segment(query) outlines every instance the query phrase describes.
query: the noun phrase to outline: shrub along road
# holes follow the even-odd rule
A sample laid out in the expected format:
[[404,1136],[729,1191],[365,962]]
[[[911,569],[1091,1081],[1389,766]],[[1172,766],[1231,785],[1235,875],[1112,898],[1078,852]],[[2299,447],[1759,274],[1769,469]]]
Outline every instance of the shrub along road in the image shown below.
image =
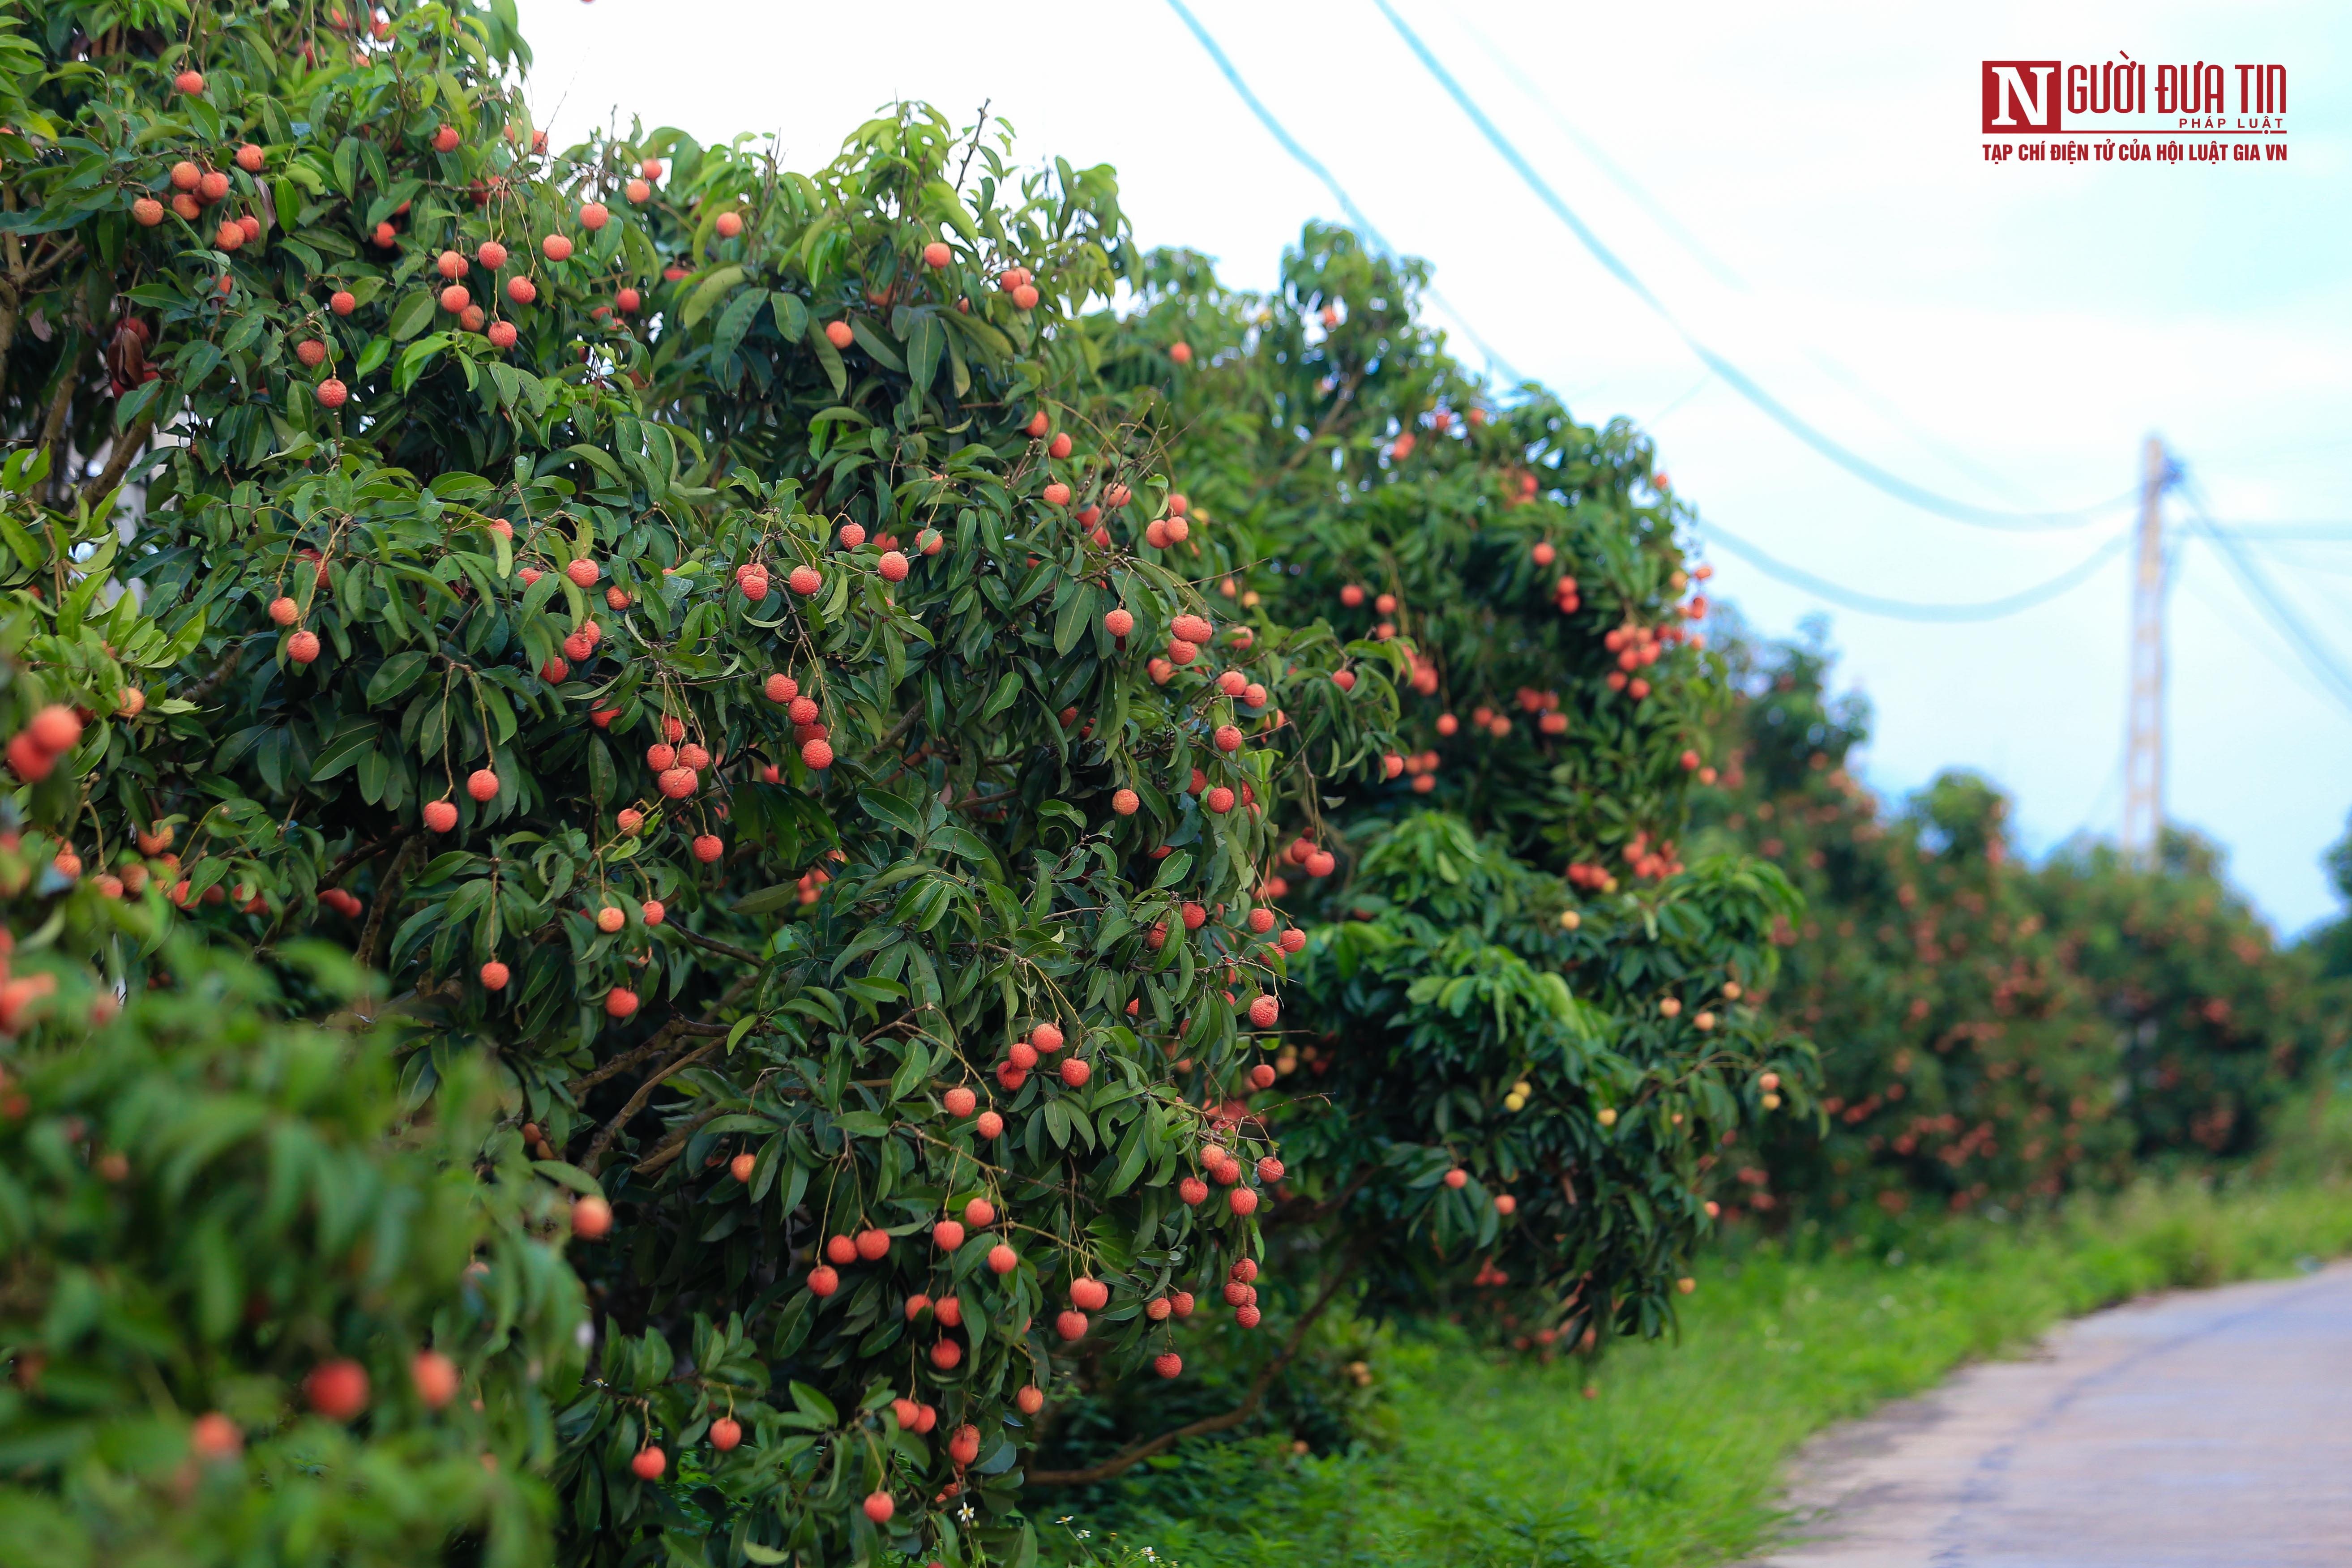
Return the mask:
[[2343,1390],[2352,1379],[2352,1267],[2338,1266],[2307,1278],[2172,1295],[2116,1308],[2062,1328],[2034,1360],[1971,1367],[1934,1394],[1827,1435],[1801,1468],[1796,1500],[1819,1513],[1811,1542],[1767,1559],[1770,1568],[2200,1568],[2228,1563],[2296,1568],[2352,1562],[2352,1433],[2341,1420]]
[[[1675,1345],[1625,1345],[1598,1366],[1497,1359],[1444,1340],[1377,1335],[1370,1349],[1392,1420],[1390,1440],[1331,1455],[1293,1455],[1291,1433],[1185,1448],[1074,1510],[1100,1561],[1140,1563],[1140,1547],[1189,1568],[1671,1568],[1763,1560],[1775,1568],[1857,1568],[1880,1563],[2074,1568],[2078,1563],[2298,1565],[2315,1559],[2235,1549],[2259,1537],[2239,1517],[2251,1503],[2183,1492],[2184,1506],[2213,1509],[2213,1534],[2174,1537],[2235,1542],[2217,1556],[2020,1556],[1988,1513],[1977,1536],[1933,1536],[1954,1508],[1926,1515],[1913,1556],[1830,1556],[1822,1520],[1787,1513],[1862,1495],[1832,1479],[1837,1455],[1899,1450],[1923,1430],[1921,1415],[1886,1429],[1869,1419],[1894,1400],[1920,1397],[1970,1363],[1956,1387],[1987,1375],[2049,1377],[2042,1410],[2080,1376],[2039,1362],[2003,1363],[2064,1321],[2153,1292],[2268,1276],[2288,1293],[2326,1289],[2334,1350],[2294,1372],[2305,1398],[2329,1398],[2352,1370],[2352,1274],[2302,1275],[2297,1261],[2352,1254],[2352,1192],[2294,1163],[2281,1184],[2207,1192],[2189,1184],[2072,1203],[2055,1216],[2022,1225],[1971,1220],[1889,1226],[1874,1238],[1730,1247],[1703,1271]],[[2307,1496],[2275,1500],[2281,1524],[2344,1508],[2346,1454],[2322,1445],[2310,1410],[2300,1418],[2312,1456],[2281,1452],[2184,1456],[2222,1487],[2240,1456]],[[2023,1502],[2053,1460],[2037,1446],[1969,1494]],[[2261,1419],[2270,1393],[2249,1358],[2241,1375],[2250,1386],[2181,1394]],[[1826,1431],[1863,1435],[1858,1444],[1816,1447],[1799,1498],[1784,1496],[1790,1458]],[[2174,1363],[2121,1387],[2087,1384],[2073,1403],[2163,1391]],[[2119,1488],[2147,1467],[2127,1455],[2078,1472]],[[2278,1362],[2294,1364],[2304,1318],[2291,1313],[2272,1327]],[[2192,1311],[2237,1299],[2228,1289],[2161,1299],[2156,1311]],[[2150,1308],[2127,1308],[2058,1331],[2063,1337],[2143,1321]],[[1957,1479],[2004,1439],[1993,1435],[1949,1461]],[[2178,1340],[2161,1328],[2130,1348]]]

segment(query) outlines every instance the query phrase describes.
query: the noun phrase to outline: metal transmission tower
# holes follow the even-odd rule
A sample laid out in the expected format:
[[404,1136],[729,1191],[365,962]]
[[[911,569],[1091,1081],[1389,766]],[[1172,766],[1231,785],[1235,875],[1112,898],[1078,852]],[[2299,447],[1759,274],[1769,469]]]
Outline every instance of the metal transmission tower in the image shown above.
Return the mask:
[[2126,855],[2145,862],[2155,858],[2163,825],[2165,649],[2163,623],[2166,568],[2160,497],[2177,475],[2159,437],[2150,436],[2145,447],[2134,585],[2126,768],[2126,795],[2121,843]]

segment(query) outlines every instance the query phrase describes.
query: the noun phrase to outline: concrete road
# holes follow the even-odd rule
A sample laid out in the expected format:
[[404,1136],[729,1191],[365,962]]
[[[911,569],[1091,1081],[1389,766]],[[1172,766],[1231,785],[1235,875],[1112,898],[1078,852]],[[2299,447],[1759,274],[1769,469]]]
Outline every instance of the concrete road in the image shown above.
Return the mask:
[[2297,1278],[2170,1295],[2105,1311],[2061,1328],[2031,1360],[1969,1367],[1932,1394],[1824,1435],[1800,1459],[1790,1496],[1800,1521],[1790,1547],[1761,1561],[1774,1568],[2346,1568],[2352,1563],[2352,1266]]

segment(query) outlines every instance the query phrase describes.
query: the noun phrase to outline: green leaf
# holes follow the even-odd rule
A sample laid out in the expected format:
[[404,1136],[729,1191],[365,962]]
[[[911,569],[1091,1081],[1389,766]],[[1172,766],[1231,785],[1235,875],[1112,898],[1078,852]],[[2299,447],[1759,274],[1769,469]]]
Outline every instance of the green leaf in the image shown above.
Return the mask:
[[913,323],[907,338],[908,374],[918,392],[928,393],[935,378],[944,342],[944,333],[934,315],[925,312]]
[[980,720],[983,724],[1009,708],[1021,692],[1024,685],[1022,675],[1017,670],[1005,672],[980,712]]
[[365,690],[365,698],[371,707],[382,707],[393,701],[415,683],[427,667],[430,655],[421,651],[409,651],[394,655],[383,661],[371,678]]
[[390,338],[395,342],[405,342],[420,333],[431,321],[437,303],[430,292],[417,292],[405,297],[392,313],[388,329]]
[[718,268],[703,279],[690,294],[682,312],[682,324],[690,328],[704,319],[724,295],[740,285],[746,276],[746,268],[739,263]]
[[1056,655],[1066,655],[1087,635],[1094,621],[1095,597],[1091,590],[1080,584],[1077,591],[1071,594],[1056,616],[1054,637],[1054,647]]
[[839,352],[825,336],[821,324],[812,317],[809,321],[805,340],[825,373],[836,397],[845,395],[848,384],[847,370]]
[[793,1380],[788,1387],[794,1404],[802,1413],[814,1418],[828,1427],[838,1425],[839,1417],[835,1405],[823,1394],[804,1384]]
[[852,319],[849,323],[856,342],[868,355],[891,371],[905,374],[906,364],[896,352],[861,319]]
[[879,789],[869,789],[859,793],[858,801],[864,810],[888,826],[919,840],[923,837],[923,814],[919,804]]
[[597,1179],[570,1163],[558,1161],[534,1161],[530,1165],[534,1173],[586,1195],[603,1196],[603,1190]]
[[809,317],[805,305],[795,296],[782,291],[773,291],[769,297],[779,332],[787,343],[800,341],[806,332]]
[[712,337],[712,353],[715,358],[722,361],[736,352],[763,301],[756,291],[746,291],[731,301],[720,315]]
[[[583,443],[575,443],[564,449],[581,458],[607,478],[618,488],[628,489],[627,478],[611,456],[598,447]],[[576,586],[571,584],[568,577],[561,577],[558,585],[572,589],[573,597],[577,596]],[[575,621],[579,616],[579,612],[575,612]]]
[[613,797],[616,783],[615,773],[609,748],[602,737],[591,737],[588,748],[589,793],[592,800],[601,805]]
[[352,765],[373,748],[381,731],[373,718],[363,716],[344,721],[322,746],[313,763],[311,779],[313,783],[323,782]]
[[799,897],[799,886],[794,883],[774,885],[745,896],[731,906],[734,912],[748,915],[763,913],[796,903]]
[[1143,1135],[1149,1120],[1147,1116],[1139,1115],[1129,1130],[1122,1142],[1118,1164],[1107,1189],[1107,1195],[1117,1196],[1127,1191],[1139,1176],[1146,1162],[1147,1150]]
[[907,1098],[923,1082],[929,1067],[929,1053],[919,1041],[910,1045],[907,1058],[893,1076],[887,1094],[893,1101]]
[[175,359],[173,366],[176,378],[184,390],[193,392],[199,388],[223,359],[223,352],[218,344],[207,341],[192,343]]

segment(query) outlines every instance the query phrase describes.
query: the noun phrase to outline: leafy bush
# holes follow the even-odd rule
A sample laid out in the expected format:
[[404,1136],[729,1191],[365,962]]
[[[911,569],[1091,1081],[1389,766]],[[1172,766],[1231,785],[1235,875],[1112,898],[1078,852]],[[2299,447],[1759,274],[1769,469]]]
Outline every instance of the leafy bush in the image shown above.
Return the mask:
[[[1087,1382],[1109,1401],[1055,1431],[1055,1482],[1100,1484],[1188,1433],[1234,1429],[1270,1408],[1289,1431],[1325,1431],[1347,1388],[1296,1375],[1317,1315],[1340,1304],[1349,1321],[1473,1310],[1486,1330],[1528,1349],[1665,1331],[1708,1220],[1704,1190],[1717,1142],[1753,1117],[1806,1103],[1809,1057],[1738,997],[1770,972],[1769,929],[1797,908],[1778,875],[1730,859],[1684,867],[1674,846],[1721,670],[1686,637],[1673,507],[1649,479],[1649,450],[1622,426],[1594,432],[1535,387],[1497,409],[1418,315],[1421,269],[1372,258],[1346,232],[1309,227],[1269,297],[1227,292],[1197,257],[1146,258],[1138,312],[1092,323],[1117,405],[1133,420],[1164,429],[1190,510],[1165,550],[1210,579],[1261,633],[1313,620],[1346,637],[1347,668],[1288,709],[1295,719],[1401,698],[1408,755],[1367,778],[1336,752],[1298,795],[1261,890],[1308,912],[1268,1103],[1227,1102],[1222,1121],[1240,1132],[1261,1120],[1283,1143],[1264,1269],[1226,1287],[1245,1326],[1267,1300],[1288,1307],[1284,1339],[1234,1352],[1255,1373],[1229,1409],[1172,1411],[1150,1391]],[[1171,690],[1205,679],[1167,667]]]
[[1738,1152],[1728,1209],[1781,1225],[1800,1207],[1835,1209],[1865,1200],[1894,1215],[1918,1200],[1951,1208],[2046,1203],[2072,1186],[2113,1186],[2163,1153],[2237,1153],[2254,1146],[2263,1117],[2315,1047],[2319,1016],[2310,972],[2276,951],[2246,908],[2220,884],[2214,859],[2176,837],[2160,868],[2132,870],[2109,849],[2064,850],[2037,869],[2011,853],[2005,797],[1980,777],[1949,773],[1891,812],[1852,776],[1849,755],[1868,735],[1866,705],[1830,695],[1831,660],[1820,643],[1762,645],[1734,634],[1730,647],[1739,700],[1724,737],[1725,768],[1703,843],[1758,852],[1787,870],[1808,911],[1776,933],[1786,955],[1775,1003],[1820,1045],[1826,1079],[1822,1134],[1795,1127]]
[[[295,942],[278,962],[339,1008],[323,1027],[290,1026],[270,973],[177,926],[147,863],[130,848],[85,868],[75,847],[87,800],[159,724],[144,692],[178,653],[127,594],[94,616],[95,571],[65,595],[58,614],[20,594],[0,614],[0,721],[21,785],[0,806],[0,1026],[15,1041],[0,1052],[0,1247],[11,1263],[0,1300],[0,1345],[14,1379],[0,1395],[0,1561],[50,1565],[137,1560],[412,1562],[463,1534],[493,1563],[543,1560],[553,1498],[539,1477],[555,1447],[545,1383],[579,1364],[580,1289],[547,1236],[561,1215],[512,1131],[498,1132],[488,1072],[465,1062],[425,1113],[396,1092],[395,1064],[424,1041],[368,1021],[369,982],[330,945]],[[51,541],[80,554],[104,524],[36,508],[27,495],[47,479],[47,454],[19,448],[0,470],[0,530],[20,553]],[[63,554],[46,581],[72,580]]]
[[2352,1034],[2312,952],[2280,946],[2263,921],[2224,880],[2221,852],[2193,833],[2168,830],[2152,865],[2136,865],[2107,846],[2065,846],[2033,877],[2032,894],[2058,939],[2063,962],[2084,982],[2122,1043],[2122,1112],[2132,1125],[2135,1155],[2144,1163],[2247,1155],[2262,1146],[2284,1101],[2315,1065],[2336,1058]]
[[[1204,609],[1180,578],[1125,547],[1163,494],[1140,440],[1055,440],[1085,357],[1064,313],[1109,288],[1126,242],[1107,172],[1014,175],[992,147],[917,110],[870,124],[816,177],[666,132],[546,154],[506,74],[527,58],[501,8],[404,6],[372,28],[253,5],[164,33],[63,4],[34,16],[47,73],[6,151],[31,258],[13,318],[54,329],[6,367],[11,424],[60,455],[111,454],[76,498],[102,521],[118,480],[152,470],[135,541],[83,560],[27,532],[5,585],[79,583],[58,613],[83,616],[109,577],[133,577],[172,654],[167,687],[86,781],[99,863],[167,889],[187,928],[280,975],[289,1014],[327,1015],[340,999],[294,973],[306,930],[349,942],[428,1043],[402,1056],[403,1102],[436,1107],[482,1063],[499,1085],[498,1147],[527,1147],[542,1192],[572,1187],[594,1331],[593,1374],[560,1397],[549,1466],[573,1561],[639,1561],[698,1534],[739,1558],[1018,1544],[1016,1452],[1065,1323],[1125,1365],[1173,1352],[1176,1328],[1143,1308],[1252,1242],[1254,1182],[1202,1209],[1175,1195],[1202,1117],[1167,1081],[1171,1055],[1226,1081],[1248,1066],[1247,1009],[1279,968],[1254,957],[1242,982],[1202,962],[1245,915],[1271,803],[1310,743],[1376,755],[1379,705],[1281,726],[1268,700],[1170,700],[1121,649],[1114,609],[1153,636]],[[1276,693],[1328,676],[1329,638],[1309,632],[1219,650]],[[1262,807],[1213,819],[1170,784],[1198,764]],[[126,985],[184,980],[142,950],[122,955]],[[1207,931],[1168,942],[1187,905],[1220,910]],[[181,195],[200,222],[138,205]]]
[[[1808,1058],[1753,1008],[1792,895],[1769,870],[1676,847],[1722,671],[1693,637],[1672,504],[1630,430],[1585,428],[1534,388],[1496,409],[1415,315],[1419,277],[1316,229],[1267,301],[1227,294],[1193,258],[1135,254],[1109,170],[1013,168],[1001,133],[908,108],[868,123],[818,173],[642,126],[551,152],[519,96],[527,54],[504,1],[321,15],[241,4],[203,16],[43,0],[13,39],[0,424],[19,447],[0,584],[27,627],[26,680],[79,679],[120,653],[146,675],[79,680],[93,736],[27,798],[88,866],[41,894],[149,931],[79,960],[141,997],[221,997],[226,1079],[323,1058],[319,1029],[366,1020],[335,1097],[287,1102],[412,1186],[481,1177],[470,1207],[421,1207],[420,1255],[527,1246],[568,1203],[589,1365],[539,1353],[486,1420],[527,1432],[495,1475],[366,1526],[339,1551],[468,1529],[515,1552],[550,1490],[562,1559],[608,1564],[1032,1551],[1016,1503],[1050,1391],[1075,1445],[1093,1398],[1216,1361],[1214,1429],[1244,1423],[1335,1300],[1370,1317],[1434,1311],[1480,1291],[1496,1332],[1529,1312],[1550,1336],[1663,1331],[1707,1216],[1701,1191],[1718,1141],[1758,1113],[1807,1106]],[[285,1361],[275,1341],[220,1352],[256,1431],[281,1429]],[[382,1362],[439,1307],[431,1269],[345,1327]],[[104,1489],[75,1494],[92,1541],[136,1533],[146,1503]],[[265,1227],[228,1234],[230,1271],[260,1279],[290,1245]],[[1117,1468],[1167,1442],[1126,1404],[1101,1427]],[[128,1027],[163,1073],[191,1047],[142,1004]],[[322,1487],[383,1473],[294,1429]],[[535,1334],[561,1334],[567,1280],[535,1262]],[[24,1061],[73,1058],[73,1026],[32,1015]],[[457,1442],[372,1415],[363,1442]],[[1281,1339],[1252,1333],[1260,1260]],[[1462,733],[1440,708],[1519,705]],[[316,953],[322,936],[356,954],[369,987]],[[112,1267],[144,1244],[117,1231],[89,1243]],[[1230,1295],[1234,1329],[1186,1321]]]

